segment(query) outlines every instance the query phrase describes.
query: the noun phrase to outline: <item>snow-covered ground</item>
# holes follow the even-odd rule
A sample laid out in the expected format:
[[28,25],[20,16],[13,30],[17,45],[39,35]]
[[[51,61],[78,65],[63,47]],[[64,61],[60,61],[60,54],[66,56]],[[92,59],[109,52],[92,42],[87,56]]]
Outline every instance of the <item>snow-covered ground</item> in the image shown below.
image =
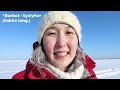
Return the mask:
[[96,68],[94,70],[96,74],[98,79],[120,79],[120,59],[103,59],[101,60],[94,60],[96,63]]
[[[100,60],[94,60],[96,63],[96,68],[94,68],[94,70],[98,79],[120,79],[120,59],[102,59]],[[0,60],[0,79],[11,79],[14,74],[20,71],[25,69],[25,66],[27,61],[25,60]]]

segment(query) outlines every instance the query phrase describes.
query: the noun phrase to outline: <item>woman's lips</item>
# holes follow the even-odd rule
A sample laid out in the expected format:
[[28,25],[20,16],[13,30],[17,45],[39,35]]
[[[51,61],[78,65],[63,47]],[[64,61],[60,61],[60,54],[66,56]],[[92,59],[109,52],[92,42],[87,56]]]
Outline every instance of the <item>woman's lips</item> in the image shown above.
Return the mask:
[[68,54],[68,52],[55,52],[54,54],[56,58],[61,59],[67,56]]
[[67,54],[67,52],[62,52],[64,53],[54,53],[54,55],[61,56],[66,56]]

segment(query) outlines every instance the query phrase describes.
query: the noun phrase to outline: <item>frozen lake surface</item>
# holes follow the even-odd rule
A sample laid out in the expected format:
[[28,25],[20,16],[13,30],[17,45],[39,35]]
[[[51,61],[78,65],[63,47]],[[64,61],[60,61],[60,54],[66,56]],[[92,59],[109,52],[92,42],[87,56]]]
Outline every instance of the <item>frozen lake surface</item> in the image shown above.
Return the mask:
[[[94,70],[98,79],[120,79],[120,59],[100,59],[98,60],[94,60],[96,63],[96,68],[94,68]],[[0,60],[0,79],[11,79],[14,74],[20,71],[25,69],[26,63],[28,61],[24,60]]]

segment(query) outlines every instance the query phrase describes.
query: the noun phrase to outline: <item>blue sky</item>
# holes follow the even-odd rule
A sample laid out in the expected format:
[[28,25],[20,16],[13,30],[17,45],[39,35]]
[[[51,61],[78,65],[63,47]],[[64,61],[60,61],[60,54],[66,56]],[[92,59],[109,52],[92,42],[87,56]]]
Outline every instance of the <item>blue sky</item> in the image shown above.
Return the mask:
[[[87,54],[92,58],[120,58],[120,11],[72,11],[73,13],[77,15],[82,27],[82,39],[81,43],[82,47]],[[32,14],[39,15],[43,16],[42,15],[48,11],[0,11],[0,60],[19,60],[23,59],[25,60],[30,58],[31,56],[32,50],[32,46],[33,42],[37,41],[38,37],[38,31],[40,23],[41,17],[37,17],[31,18],[30,17],[26,18],[22,16],[20,17],[6,17],[2,14],[9,14],[9,15],[13,14],[16,15],[14,14],[24,15],[22,14],[29,15],[34,15]],[[1,22],[5,19],[25,19],[29,20],[30,18],[30,23],[18,22],[4,22],[6,23]]]

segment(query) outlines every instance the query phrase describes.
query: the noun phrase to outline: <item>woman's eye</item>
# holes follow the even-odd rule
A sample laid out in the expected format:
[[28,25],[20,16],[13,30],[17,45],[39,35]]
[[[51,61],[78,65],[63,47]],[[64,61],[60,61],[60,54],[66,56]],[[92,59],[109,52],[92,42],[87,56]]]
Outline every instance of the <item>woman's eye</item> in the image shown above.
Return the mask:
[[66,32],[66,34],[75,34],[72,32]]
[[52,36],[57,34],[56,33],[48,33],[48,36]]

